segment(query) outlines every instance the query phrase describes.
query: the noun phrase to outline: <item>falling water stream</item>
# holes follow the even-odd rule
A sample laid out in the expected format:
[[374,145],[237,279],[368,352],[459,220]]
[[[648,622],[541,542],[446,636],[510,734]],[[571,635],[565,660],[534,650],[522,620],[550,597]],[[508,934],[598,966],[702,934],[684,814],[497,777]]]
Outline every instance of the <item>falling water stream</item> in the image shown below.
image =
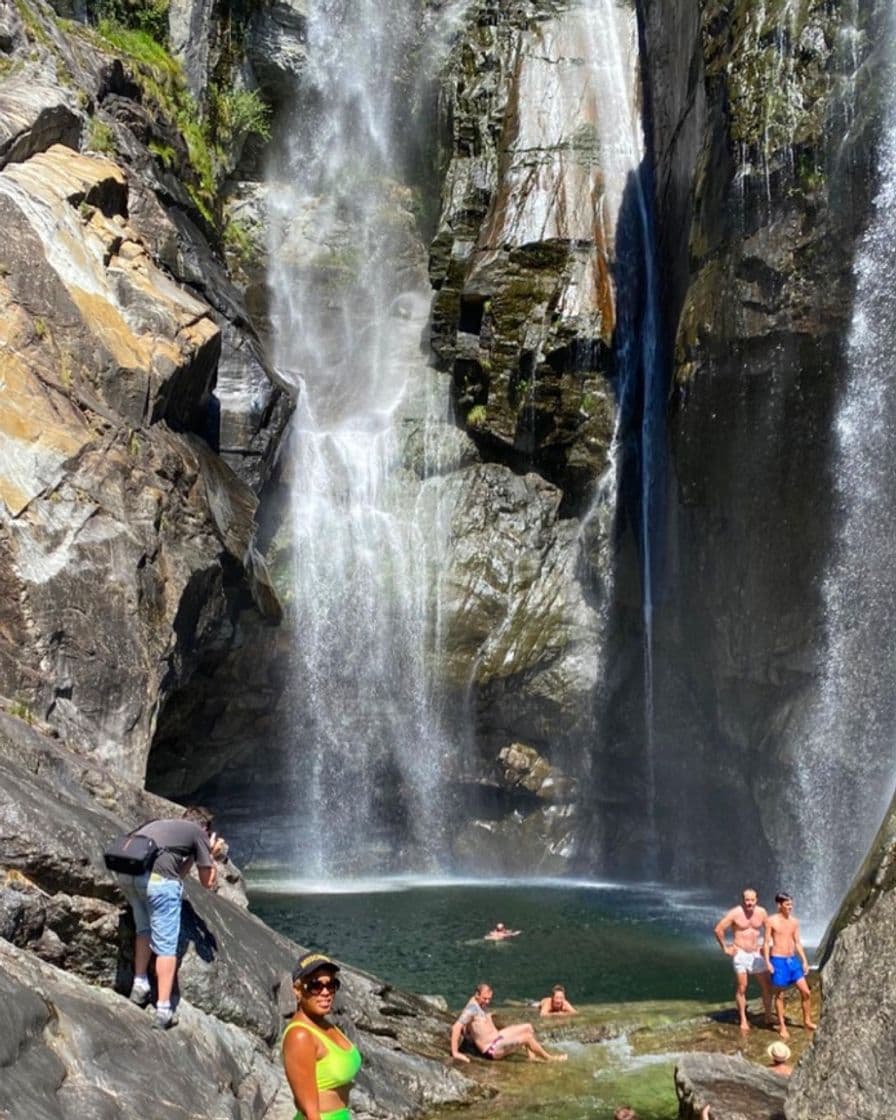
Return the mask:
[[[294,567],[291,607],[297,624],[291,718],[286,733],[288,799],[295,805],[295,862],[310,877],[445,868],[447,819],[446,773],[465,733],[456,712],[447,720],[434,669],[440,641],[440,576],[444,569],[450,517],[434,460],[449,410],[446,391],[428,364],[425,335],[430,305],[423,247],[414,217],[419,201],[407,165],[416,144],[412,65],[423,39],[414,0],[314,0],[307,19],[307,76],[286,139],[284,157],[270,175],[274,230],[272,290],[278,365],[298,387],[290,469]],[[648,849],[655,854],[652,670],[652,627],[664,395],[657,377],[657,283],[645,162],[635,8],[611,0],[588,0],[558,17],[558,41],[579,43],[572,70],[531,119],[537,133],[563,112],[562,130],[593,128],[600,191],[577,194],[578,222],[600,227],[615,260],[617,367],[622,473],[637,479],[635,504],[643,597]],[[407,461],[410,431],[421,435],[422,461],[417,470]],[[462,3],[442,8],[443,26],[458,16]],[[537,190],[524,205],[540,206]]]
[[644,753],[645,766],[645,876],[655,877],[660,840],[656,823],[656,780],[653,642],[654,611],[661,552],[665,450],[666,377],[659,348],[660,330],[659,280],[652,212],[652,192],[641,111],[638,29],[635,9],[609,0],[592,0],[589,24],[591,64],[598,102],[599,140],[610,228],[615,238],[614,280],[616,293],[615,376],[619,415],[614,443],[622,460],[618,470],[623,505],[633,526],[639,557],[643,635]]
[[811,884],[805,907],[818,920],[830,915],[855,870],[893,794],[896,753],[896,511],[893,488],[896,477],[896,381],[892,375],[896,343],[896,231],[896,5],[891,3],[880,80],[884,122],[879,158],[879,188],[868,229],[860,245],[855,265],[856,295],[847,349],[848,378],[836,420],[836,495],[841,520],[833,557],[823,583],[827,654],[817,702],[812,710],[808,737],[796,760],[802,850],[789,855],[791,876]]
[[[414,0],[318,0],[309,7],[307,38],[308,74],[289,140],[287,160],[273,178],[278,248],[273,283],[279,366],[294,371],[299,397],[292,435],[293,606],[297,627],[287,781],[295,807],[295,860],[310,875],[348,874],[396,865],[429,868],[439,862],[443,824],[442,769],[451,749],[428,661],[438,640],[438,578],[446,525],[427,470],[428,430],[448,419],[447,397],[427,362],[425,331],[430,306],[424,256],[414,214],[418,197],[403,175],[411,142],[407,99],[414,93],[410,62],[420,32]],[[410,432],[422,433],[421,479],[407,468],[407,443]]]

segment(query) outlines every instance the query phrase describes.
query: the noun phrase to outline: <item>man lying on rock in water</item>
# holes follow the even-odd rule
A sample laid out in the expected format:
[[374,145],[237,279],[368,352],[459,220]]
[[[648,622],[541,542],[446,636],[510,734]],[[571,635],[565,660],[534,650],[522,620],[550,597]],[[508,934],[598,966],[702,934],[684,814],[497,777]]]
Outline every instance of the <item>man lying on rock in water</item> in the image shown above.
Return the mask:
[[[740,1030],[745,1033],[751,1029],[746,1014],[748,978],[753,975],[760,987],[765,1013],[766,1026],[773,1026],[771,1003],[772,996],[767,962],[760,947],[760,932],[768,919],[767,911],[759,905],[756,890],[746,887],[742,893],[742,903],[727,912],[714,928],[715,935],[723,951],[731,958],[735,974],[735,1000],[740,1022]],[[733,928],[732,943],[727,942],[726,933],[729,928]]]
[[451,1028],[451,1055],[454,1060],[469,1062],[470,1058],[458,1050],[463,1036],[467,1037],[483,1057],[493,1060],[501,1060],[520,1046],[525,1049],[528,1060],[555,1061],[567,1061],[567,1054],[550,1054],[541,1046],[536,1037],[532,1025],[528,1023],[512,1025],[499,1030],[487,1009],[493,997],[493,990],[487,983],[480,983],[465,1008]]

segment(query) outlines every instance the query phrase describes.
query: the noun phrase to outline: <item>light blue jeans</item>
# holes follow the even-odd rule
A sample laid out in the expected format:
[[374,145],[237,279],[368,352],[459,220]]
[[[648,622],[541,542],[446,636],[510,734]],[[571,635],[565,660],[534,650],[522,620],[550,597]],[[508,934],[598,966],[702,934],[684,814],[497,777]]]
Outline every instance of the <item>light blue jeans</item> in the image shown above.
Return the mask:
[[183,885],[181,879],[169,879],[153,873],[146,873],[140,876],[118,875],[119,884],[133,911],[137,935],[150,935],[150,947],[157,956],[176,956],[180,931]]

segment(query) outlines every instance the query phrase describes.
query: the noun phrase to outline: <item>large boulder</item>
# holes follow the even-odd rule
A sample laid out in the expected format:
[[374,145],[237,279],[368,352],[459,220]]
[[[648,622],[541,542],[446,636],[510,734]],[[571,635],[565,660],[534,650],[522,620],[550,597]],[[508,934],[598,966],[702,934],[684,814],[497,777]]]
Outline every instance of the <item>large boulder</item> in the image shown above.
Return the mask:
[[896,1011],[896,808],[894,802],[861,869],[830,926],[821,949],[823,996],[821,1016],[815,1039],[794,1074],[786,1103],[786,1120],[836,1120],[849,1115],[861,1120],[889,1120],[896,1097],[896,1070],[892,1061],[892,1024]]
[[679,1102],[679,1120],[702,1120],[703,1109],[710,1105],[712,1120],[784,1120],[784,1101],[788,1080],[737,1056],[718,1054],[688,1053],[680,1056],[675,1072],[675,1084]]

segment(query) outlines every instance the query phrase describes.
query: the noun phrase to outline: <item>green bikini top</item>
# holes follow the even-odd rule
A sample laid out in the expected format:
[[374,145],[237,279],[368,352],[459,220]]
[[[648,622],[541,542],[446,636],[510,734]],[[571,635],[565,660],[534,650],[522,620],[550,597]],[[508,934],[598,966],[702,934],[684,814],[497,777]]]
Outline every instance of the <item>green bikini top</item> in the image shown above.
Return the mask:
[[335,1043],[321,1030],[305,1022],[297,1020],[289,1023],[284,1030],[283,1039],[291,1029],[298,1027],[307,1030],[322,1041],[326,1050],[324,1057],[317,1060],[315,1071],[318,1091],[333,1090],[351,1083],[357,1075],[362,1065],[361,1053],[353,1044],[346,1050]]

